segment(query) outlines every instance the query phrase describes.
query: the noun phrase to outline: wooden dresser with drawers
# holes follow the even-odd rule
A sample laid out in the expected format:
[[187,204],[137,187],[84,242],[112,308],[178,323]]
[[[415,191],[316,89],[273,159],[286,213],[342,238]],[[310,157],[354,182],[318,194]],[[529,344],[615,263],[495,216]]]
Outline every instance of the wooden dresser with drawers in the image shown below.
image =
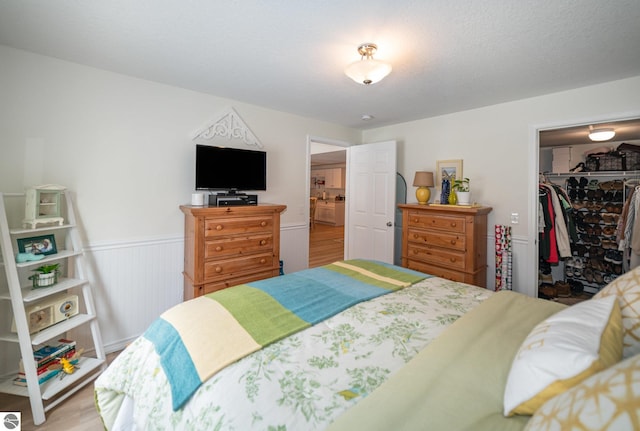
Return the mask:
[[451,280],[468,283],[486,288],[487,256],[487,215],[493,209],[489,207],[468,207],[452,205],[434,205],[400,204],[403,214],[402,243],[402,266]]
[[287,206],[270,204],[261,204],[256,206],[204,207],[184,205],[180,207],[185,217],[184,270],[184,300],[186,300],[232,286],[279,275],[280,233],[280,214]]

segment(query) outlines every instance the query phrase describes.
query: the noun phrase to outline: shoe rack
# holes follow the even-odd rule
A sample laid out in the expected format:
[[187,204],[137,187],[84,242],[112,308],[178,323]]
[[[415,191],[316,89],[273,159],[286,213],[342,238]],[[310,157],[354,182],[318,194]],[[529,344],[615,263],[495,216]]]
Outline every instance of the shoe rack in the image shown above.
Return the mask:
[[573,285],[581,284],[586,293],[595,293],[623,273],[623,252],[618,250],[617,235],[616,229],[626,197],[624,178],[617,173],[605,172],[571,174],[564,180],[564,186],[569,196],[573,209],[570,213],[576,229],[576,236],[571,239],[572,258],[565,260],[565,281]]

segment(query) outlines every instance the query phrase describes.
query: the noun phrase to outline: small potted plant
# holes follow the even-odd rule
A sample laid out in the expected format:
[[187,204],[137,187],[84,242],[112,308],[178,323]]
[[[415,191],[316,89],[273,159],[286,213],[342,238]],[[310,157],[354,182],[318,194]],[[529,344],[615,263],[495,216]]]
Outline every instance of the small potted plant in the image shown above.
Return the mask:
[[56,262],[56,264],[43,265],[33,270],[33,271],[37,273],[28,278],[33,281],[33,288],[37,288],[48,287],[52,286],[57,283],[58,279],[60,264]]
[[457,205],[470,205],[470,182],[469,178],[463,178],[461,179],[455,179],[453,182],[453,190],[455,190],[457,198]]

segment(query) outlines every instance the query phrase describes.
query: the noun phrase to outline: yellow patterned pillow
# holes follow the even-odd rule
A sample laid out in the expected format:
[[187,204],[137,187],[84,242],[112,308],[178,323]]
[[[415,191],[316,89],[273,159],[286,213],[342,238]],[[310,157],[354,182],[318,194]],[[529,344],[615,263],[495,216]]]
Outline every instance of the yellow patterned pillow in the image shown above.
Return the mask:
[[504,399],[504,415],[509,416],[514,414],[531,415],[548,400],[576,385],[588,377],[620,361],[622,353],[622,331],[620,310],[616,297],[606,297],[582,302],[562,310],[538,324],[525,339],[512,363],[505,388]]
[[640,355],[636,355],[590,377],[578,385],[546,402],[532,417],[524,431],[544,431],[579,430],[585,431],[608,430],[629,430],[638,429],[640,418]]
[[603,298],[612,295],[617,296],[621,310],[623,329],[623,358],[631,357],[640,352],[640,266],[619,277],[606,286],[595,295],[594,298]]

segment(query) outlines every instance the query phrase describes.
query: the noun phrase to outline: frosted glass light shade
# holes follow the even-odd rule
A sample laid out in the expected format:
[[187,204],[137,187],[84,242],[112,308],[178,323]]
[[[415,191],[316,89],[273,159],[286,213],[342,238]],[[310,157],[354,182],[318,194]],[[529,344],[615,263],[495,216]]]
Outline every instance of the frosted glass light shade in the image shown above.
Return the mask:
[[381,61],[376,60],[372,58],[364,58],[347,66],[345,70],[345,74],[357,83],[364,85],[369,85],[380,81],[392,71],[391,65]]
[[598,129],[594,129],[590,131],[589,136],[590,140],[598,142],[602,141],[606,141],[612,139],[615,135],[615,131],[611,128],[602,128]]

